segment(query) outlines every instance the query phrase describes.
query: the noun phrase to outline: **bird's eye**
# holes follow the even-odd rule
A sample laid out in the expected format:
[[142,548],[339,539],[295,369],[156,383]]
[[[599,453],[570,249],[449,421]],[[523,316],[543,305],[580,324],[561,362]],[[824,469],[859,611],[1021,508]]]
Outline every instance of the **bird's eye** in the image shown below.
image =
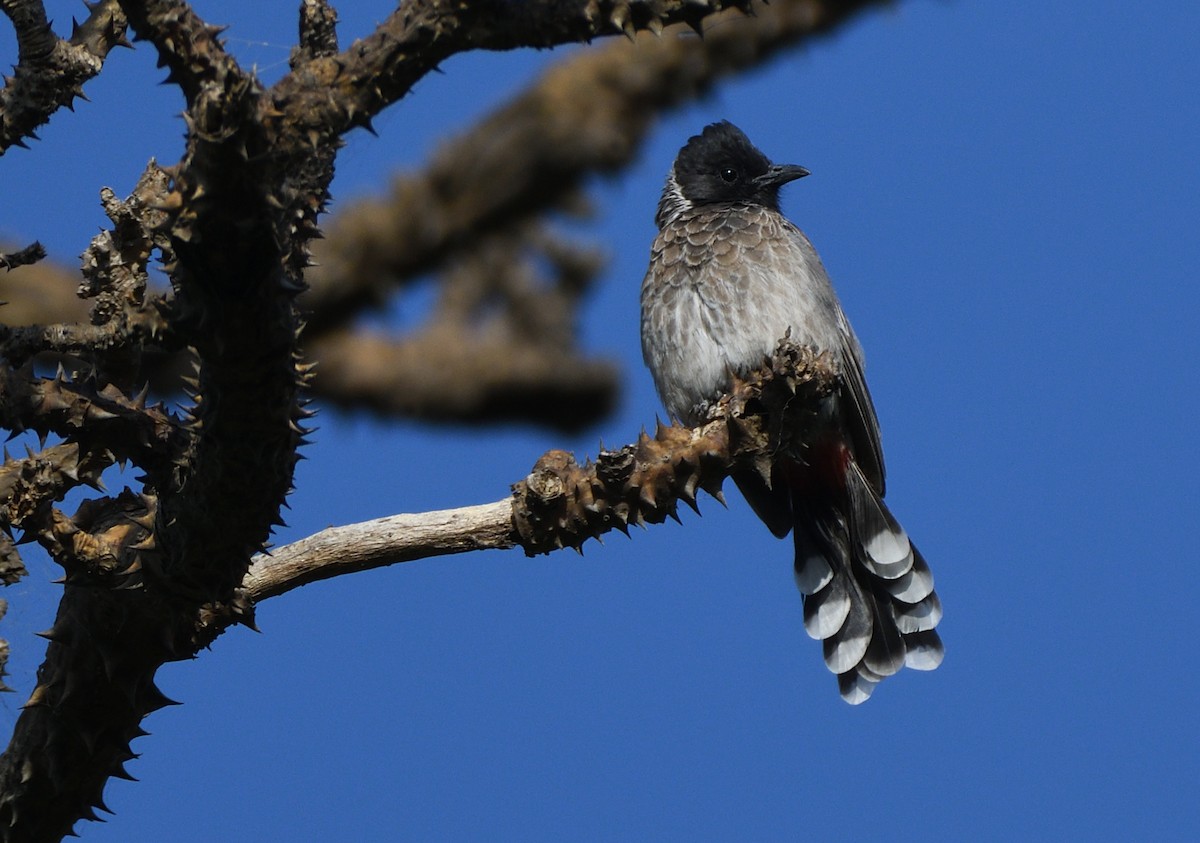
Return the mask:
[[737,170],[733,168],[724,168],[720,174],[723,180],[728,183],[732,183],[738,180],[739,174]]

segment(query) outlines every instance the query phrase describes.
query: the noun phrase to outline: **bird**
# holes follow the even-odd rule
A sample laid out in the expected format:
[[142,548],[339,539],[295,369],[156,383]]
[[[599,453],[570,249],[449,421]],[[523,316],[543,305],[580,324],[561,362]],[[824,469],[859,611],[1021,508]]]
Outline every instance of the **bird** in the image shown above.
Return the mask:
[[880,681],[906,667],[931,671],[942,662],[944,649],[936,628],[943,613],[929,566],[884,503],[885,473],[877,415],[865,382],[863,352],[813,244],[780,210],[781,187],[810,173],[803,166],[774,164],[734,124],[724,120],[707,126],[681,148],[666,179],[655,217],[658,231],[640,293],[642,354],[669,415],[690,427],[704,422],[709,404],[731,388],[731,378],[760,367],[784,338],[829,356],[839,372],[837,387],[815,408],[818,420],[801,453],[775,454],[767,480],[755,470],[735,471],[731,476],[755,513],[778,538],[793,535],[795,580],[803,602],[803,625],[809,636],[822,642],[825,665],[836,675],[841,698],[856,705],[868,699]]

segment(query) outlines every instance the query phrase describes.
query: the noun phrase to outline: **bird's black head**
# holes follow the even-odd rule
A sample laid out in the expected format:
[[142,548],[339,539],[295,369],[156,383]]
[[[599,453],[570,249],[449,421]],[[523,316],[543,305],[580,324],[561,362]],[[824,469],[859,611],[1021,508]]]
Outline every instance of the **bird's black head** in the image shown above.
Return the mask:
[[802,167],[791,165],[775,165],[753,145],[742,131],[726,120],[708,126],[698,135],[692,137],[680,151],[674,164],[673,177],[684,204],[691,207],[725,203],[741,203],[765,206],[778,211],[780,187],[788,182],[810,174]]

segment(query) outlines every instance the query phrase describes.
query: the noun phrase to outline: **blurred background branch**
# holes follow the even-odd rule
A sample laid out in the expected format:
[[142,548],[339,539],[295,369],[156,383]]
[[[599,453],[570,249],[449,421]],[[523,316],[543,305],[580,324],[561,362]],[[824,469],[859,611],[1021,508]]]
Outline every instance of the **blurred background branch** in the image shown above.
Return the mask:
[[[696,24],[703,37],[684,24],[575,52],[461,134],[445,140],[425,167],[395,177],[386,195],[347,204],[324,223],[325,239],[313,245],[315,265],[305,275],[310,288],[299,300],[306,319],[302,351],[316,366],[310,393],[330,405],[396,417],[460,423],[525,422],[574,431],[603,418],[615,406],[621,377],[616,363],[579,346],[577,330],[580,310],[605,263],[598,247],[566,238],[556,230],[556,221],[588,215],[587,182],[593,175],[615,173],[632,162],[659,114],[703,95],[720,78],[748,69],[835,26],[870,3],[783,0],[755,8],[753,17],[733,8]],[[72,271],[47,262],[0,278],[0,299],[14,303],[2,315],[9,324],[47,324],[80,320]],[[436,302],[419,325],[400,335],[362,328],[363,316],[390,307],[405,290],[426,279],[437,284]],[[187,363],[157,352],[142,360],[137,375],[161,389],[191,370]]]

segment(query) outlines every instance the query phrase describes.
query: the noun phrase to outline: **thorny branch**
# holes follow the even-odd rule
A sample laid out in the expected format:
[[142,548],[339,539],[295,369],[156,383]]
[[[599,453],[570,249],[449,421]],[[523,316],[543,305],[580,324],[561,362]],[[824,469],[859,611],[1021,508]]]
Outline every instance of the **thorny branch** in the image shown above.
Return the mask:
[[76,25],[70,39],[61,39],[54,35],[40,0],[0,0],[0,9],[13,23],[18,39],[18,63],[12,76],[4,78],[4,86],[0,91],[0,156],[12,145],[26,146],[25,139],[38,139],[34,131],[63,106],[71,107],[76,98],[84,98],[82,85],[99,73],[109,52],[116,46],[128,46],[125,36],[126,21],[118,0],[101,0],[90,7],[90,13],[83,23]]
[[[269,89],[225,52],[219,32],[180,0],[101,0],[67,41],[54,35],[38,0],[0,0],[19,37],[18,69],[0,92],[0,151],[27,138],[63,104],[70,104],[128,29],[153,47],[187,102],[185,154],[174,166],[150,165],[129,197],[101,196],[112,225],[86,251],[80,293],[93,301],[88,321],[59,315],[0,330],[0,425],[63,439],[0,469],[0,576],[19,577],[21,566],[11,531],[38,542],[65,571],[64,591],[36,686],[0,761],[0,840],[57,840],[99,807],[107,778],[123,775],[144,716],[169,702],[153,684],[162,663],[191,657],[232,623],[253,624],[253,602],[331,574],[397,559],[511,543],[536,553],[572,545],[612,529],[674,516],[677,499],[694,504],[698,488],[715,492],[729,468],[760,464],[782,443],[769,420],[810,407],[836,380],[822,360],[788,349],[718,406],[709,424],[693,432],[672,426],[581,466],[563,451],[546,454],[507,504],[483,507],[479,530],[463,532],[461,520],[424,540],[418,522],[392,523],[404,546],[364,542],[341,562],[297,548],[290,569],[259,556],[289,489],[308,414],[299,395],[310,379],[299,349],[299,297],[342,134],[369,121],[444,59],[463,50],[550,46],[621,32],[636,43],[553,74],[433,162],[426,175],[396,189],[388,215],[399,250],[379,255],[369,275],[336,258],[312,295],[312,357],[330,361],[326,394],[335,397],[369,353],[406,368],[409,381],[377,377],[343,400],[389,412],[456,418],[520,417],[529,404],[581,405],[578,386],[547,380],[547,364],[589,374],[592,404],[555,417],[565,427],[580,426],[611,399],[616,379],[607,364],[586,362],[574,349],[574,314],[599,265],[594,256],[552,234],[539,217],[578,204],[584,175],[628,162],[654,114],[786,43],[832,26],[868,2],[792,0],[767,8],[745,28],[721,27],[704,40],[642,37],[679,21],[699,29],[705,16],[749,0],[536,0],[524,4],[423,0],[402,3],[370,36],[340,50],[326,1],[303,0],[299,41],[287,76]],[[411,338],[366,337],[351,330],[351,318],[395,288],[433,269],[445,273],[435,321]],[[149,355],[184,357],[190,406],[178,414],[148,403],[132,381]],[[142,470],[141,489],[95,498],[70,515],[55,507],[67,491],[126,459]],[[465,352],[441,372],[441,380],[476,384],[461,396],[427,387],[425,405],[393,397],[400,390],[419,395],[417,354],[442,356],[458,344]],[[148,267],[157,260],[169,279],[170,291],[153,290]],[[571,101],[593,105],[587,120],[569,116]],[[66,364],[54,378],[41,375],[47,358]],[[479,169],[508,155],[513,171]],[[480,320],[499,298],[503,317]],[[42,266],[19,268],[12,277],[45,271]],[[463,376],[492,368],[496,379]],[[65,303],[40,311],[64,315]]]
[[680,500],[696,510],[699,490],[723,502],[721,482],[732,472],[742,469],[758,470],[768,482],[774,453],[784,449],[800,453],[823,399],[838,387],[838,373],[828,358],[785,340],[761,368],[735,381],[729,393],[713,403],[706,423],[694,429],[659,425],[652,436],[644,432],[634,444],[606,451],[581,465],[566,451],[553,450],[540,457],[529,476],[515,484],[510,500],[455,510],[396,516],[328,530],[256,558],[242,585],[246,596],[255,603],[309,583],[339,575],[449,553],[520,546],[530,555],[581,545],[608,532],[676,518]]
[[35,264],[46,257],[45,249],[39,242],[35,241],[31,245],[10,253],[0,253],[0,269],[11,270],[17,267]]
[[619,40],[593,51],[581,52],[553,67],[524,92],[488,115],[462,134],[443,142],[431,162],[417,173],[396,177],[386,198],[362,200],[338,212],[329,223],[327,241],[315,248],[316,261],[304,303],[313,312],[308,329],[310,336],[344,325],[366,307],[380,306],[389,290],[440,266],[448,256],[490,232],[532,216],[571,205],[584,180],[595,173],[615,172],[632,162],[658,114],[702,95],[719,79],[763,62],[779,51],[834,26],[865,3],[817,3],[800,1],[757,6],[751,18],[732,11],[716,16],[701,39],[670,31],[662,39],[642,35],[633,41]]

